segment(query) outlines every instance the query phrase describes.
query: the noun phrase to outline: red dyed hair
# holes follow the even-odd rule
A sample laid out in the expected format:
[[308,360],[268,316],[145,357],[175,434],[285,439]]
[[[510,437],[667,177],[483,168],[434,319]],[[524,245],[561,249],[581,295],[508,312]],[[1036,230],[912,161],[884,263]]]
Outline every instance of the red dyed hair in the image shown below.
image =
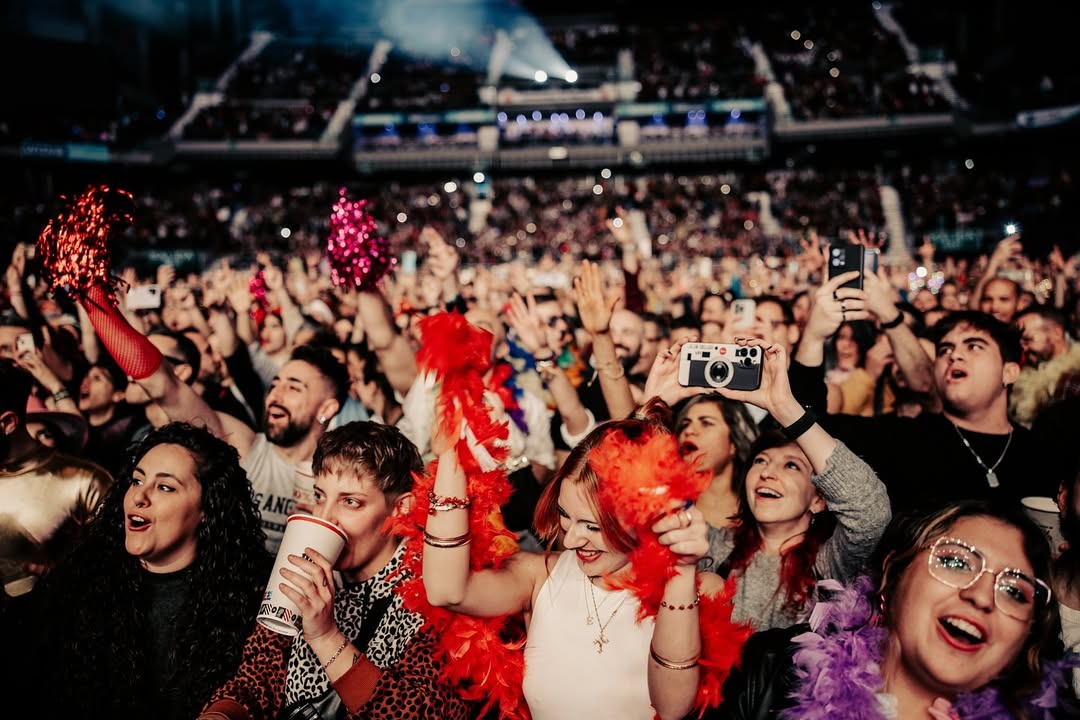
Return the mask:
[[561,527],[558,509],[559,496],[564,481],[579,486],[584,492],[606,543],[615,552],[627,553],[636,547],[637,539],[617,521],[613,508],[604,507],[599,498],[599,477],[589,462],[591,453],[610,433],[620,432],[630,441],[643,443],[658,433],[670,434],[671,411],[666,402],[654,397],[634,415],[622,420],[611,420],[600,424],[575,446],[553,479],[544,489],[536,505],[534,516],[534,528],[539,538],[550,549],[560,534]]
[[[784,610],[789,612],[802,610],[813,592],[818,579],[815,568],[816,558],[821,546],[832,534],[836,525],[835,516],[826,509],[815,516],[801,542],[781,553],[780,577],[777,591],[785,594]],[[730,577],[731,573],[745,569],[762,546],[762,537],[755,518],[750,511],[745,497],[746,479],[744,475],[736,484],[739,500],[738,520],[733,531],[733,551],[718,572],[725,577]],[[770,431],[761,435],[752,447],[751,462],[762,452],[769,449],[794,444],[777,431]]]

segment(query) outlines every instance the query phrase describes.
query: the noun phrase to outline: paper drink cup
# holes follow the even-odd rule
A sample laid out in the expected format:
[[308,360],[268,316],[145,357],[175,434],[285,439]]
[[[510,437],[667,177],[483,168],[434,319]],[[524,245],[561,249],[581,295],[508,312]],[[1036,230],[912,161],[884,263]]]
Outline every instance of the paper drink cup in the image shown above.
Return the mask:
[[1060,513],[1056,502],[1052,497],[1036,496],[1024,497],[1021,501],[1025,511],[1043,531],[1047,538],[1053,554],[1057,554],[1059,546],[1064,541],[1060,529]]
[[285,529],[257,617],[257,622],[275,632],[296,637],[302,626],[302,616],[297,606],[278,588],[281,583],[290,584],[280,572],[283,567],[302,573],[300,568],[288,561],[289,554],[301,556],[309,546],[324,556],[332,563],[336,562],[347,540],[345,532],[338,526],[328,521],[305,514],[293,514],[288,517]]
[[309,514],[313,512],[315,502],[314,493],[314,478],[311,460],[296,464],[296,477],[294,483],[293,494],[295,512]]

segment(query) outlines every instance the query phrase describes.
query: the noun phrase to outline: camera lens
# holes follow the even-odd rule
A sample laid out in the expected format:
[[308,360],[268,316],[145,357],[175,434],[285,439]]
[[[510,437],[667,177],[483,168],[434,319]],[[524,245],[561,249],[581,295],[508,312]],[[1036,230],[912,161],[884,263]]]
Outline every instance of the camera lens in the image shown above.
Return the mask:
[[710,364],[706,370],[706,377],[710,384],[715,387],[724,387],[730,382],[732,369],[729,363],[721,361],[717,361]]

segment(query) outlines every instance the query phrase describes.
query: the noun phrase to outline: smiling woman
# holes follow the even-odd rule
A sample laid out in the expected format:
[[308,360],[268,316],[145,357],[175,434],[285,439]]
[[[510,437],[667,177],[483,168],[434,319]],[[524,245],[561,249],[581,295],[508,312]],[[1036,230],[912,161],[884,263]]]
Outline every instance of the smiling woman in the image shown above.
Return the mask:
[[254,618],[271,563],[247,479],[234,448],[202,428],[176,422],[153,431],[130,452],[127,465],[103,501],[87,541],[44,578],[36,593],[25,665],[29,670],[25,687],[41,689],[34,696],[43,716],[192,718],[217,686],[234,673]]
[[982,501],[964,501],[927,512],[914,512],[894,518],[875,552],[871,574],[846,587],[829,582],[827,596],[808,623],[757,634],[746,645],[741,670],[731,675],[724,689],[723,720],[774,717],[780,712],[789,717],[822,717],[818,710],[825,707],[835,717],[929,717],[941,719],[1078,717],[1066,669],[1078,659],[1063,656],[1058,613],[1049,589],[1050,553],[1041,530],[1016,506],[998,506]]
[[[683,718],[694,708],[705,710],[717,697],[698,691],[726,675],[728,664],[720,655],[736,652],[745,631],[730,622],[730,601],[718,576],[695,569],[708,547],[703,516],[692,502],[705,480],[678,455],[677,443],[665,424],[670,413],[663,401],[653,400],[631,418],[603,423],[588,434],[573,450],[537,502],[534,520],[535,533],[549,546],[546,553],[517,552],[499,569],[471,570],[469,563],[469,504],[464,473],[452,450],[440,456],[430,515],[424,533],[423,573],[428,602],[472,616],[485,617],[522,613],[526,629],[523,692],[532,719],[574,717]],[[645,494],[661,497],[660,510],[633,521],[634,506],[646,506],[638,480],[656,484]]]

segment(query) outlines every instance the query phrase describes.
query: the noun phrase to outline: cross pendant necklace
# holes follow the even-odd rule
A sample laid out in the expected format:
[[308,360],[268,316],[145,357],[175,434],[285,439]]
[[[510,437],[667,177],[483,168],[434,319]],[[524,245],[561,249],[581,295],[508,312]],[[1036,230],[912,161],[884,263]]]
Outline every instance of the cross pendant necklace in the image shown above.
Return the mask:
[[[596,645],[598,654],[602,654],[605,645],[611,642],[606,637],[605,633],[606,627],[608,627],[618,611],[629,595],[625,590],[623,597],[616,606],[607,620],[600,624],[599,633],[596,639],[591,642]],[[593,583],[587,581],[593,606],[593,610],[596,616],[599,621],[599,615]],[[588,622],[591,617],[587,619],[587,624],[592,624]]]
[[993,466],[988,467],[972,447],[966,437],[957,426],[953,424],[954,428],[968,450],[981,467],[986,471],[986,480],[990,488],[996,488],[1001,485],[995,471],[1003,460],[1010,446],[1013,433],[1013,429],[1011,425],[1005,446],[1001,454]]

